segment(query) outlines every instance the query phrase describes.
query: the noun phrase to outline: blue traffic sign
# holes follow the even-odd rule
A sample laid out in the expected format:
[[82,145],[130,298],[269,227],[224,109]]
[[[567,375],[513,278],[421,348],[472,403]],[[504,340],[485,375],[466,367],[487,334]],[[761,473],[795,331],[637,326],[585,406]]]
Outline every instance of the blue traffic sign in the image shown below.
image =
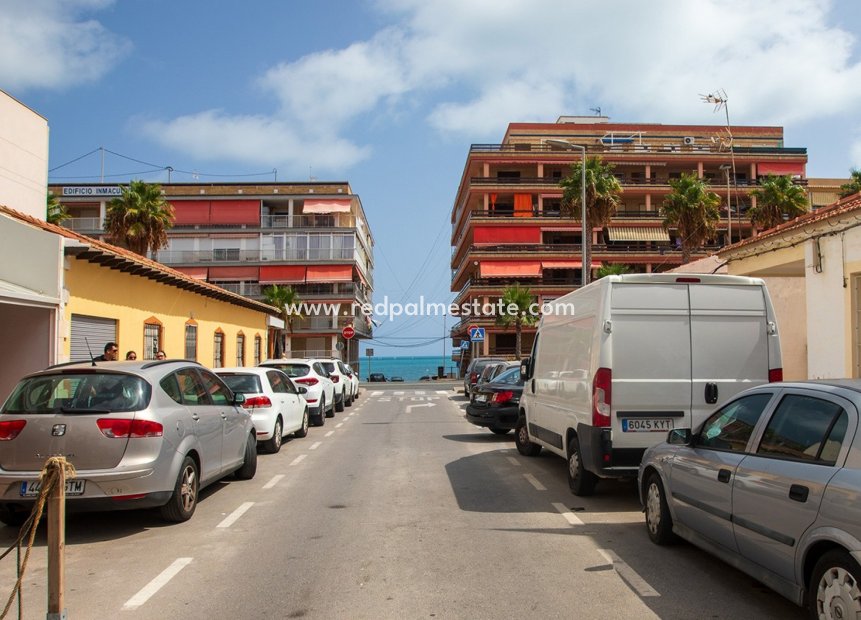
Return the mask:
[[466,340],[462,340],[460,344],[460,348],[461,350],[465,350],[469,349],[470,343],[470,341]]
[[485,329],[481,327],[472,327],[469,332],[471,342],[481,342],[485,340]]

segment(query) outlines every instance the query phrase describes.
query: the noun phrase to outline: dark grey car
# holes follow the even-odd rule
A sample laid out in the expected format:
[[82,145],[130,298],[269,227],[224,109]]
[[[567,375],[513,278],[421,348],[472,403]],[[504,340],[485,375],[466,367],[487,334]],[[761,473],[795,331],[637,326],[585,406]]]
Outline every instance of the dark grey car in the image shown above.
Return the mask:
[[665,442],[647,450],[639,470],[639,486],[649,537],[657,544],[666,544],[678,535],[758,579],[797,604],[808,604],[813,618],[861,618],[861,437],[856,437],[861,409],[861,380],[834,380],[826,381],[766,384],[741,393],[714,413],[697,429],[674,429]]

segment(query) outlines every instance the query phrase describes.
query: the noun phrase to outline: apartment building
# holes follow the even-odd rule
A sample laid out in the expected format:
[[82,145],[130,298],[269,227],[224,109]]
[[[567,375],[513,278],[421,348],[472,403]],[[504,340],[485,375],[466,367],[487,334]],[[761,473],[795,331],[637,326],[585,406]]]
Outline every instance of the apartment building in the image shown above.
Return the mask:
[[[713,190],[722,197],[722,217],[716,238],[694,255],[694,259],[705,257],[730,242],[753,236],[747,209],[756,203],[751,193],[766,174],[789,175],[799,184],[806,184],[807,149],[784,146],[783,127],[759,126],[715,126],[611,123],[607,117],[561,117],[554,123],[510,123],[501,143],[471,145],[451,212],[452,285],[456,304],[494,303],[506,287],[516,282],[528,287],[540,302],[550,301],[578,287],[582,283],[581,244],[583,232],[579,222],[561,215],[561,180],[570,174],[570,165],[581,160],[581,145],[588,156],[597,156],[612,164],[623,189],[620,207],[608,227],[589,231],[592,243],[592,273],[603,265],[624,264],[632,272],[662,272],[679,266],[682,261],[677,230],[664,230],[659,208],[671,189],[668,181],[690,171],[709,181]],[[515,329],[501,327],[491,318],[466,317],[451,329],[455,345],[467,338],[468,325],[485,326],[486,339],[476,348],[479,355],[515,355]],[[535,329],[524,329],[523,353],[529,354]]]
[[[261,184],[219,183],[162,184],[164,194],[175,210],[175,224],[168,234],[169,245],[151,257],[190,276],[256,300],[263,300],[265,288],[274,284],[293,286],[303,303],[321,305],[294,322],[285,355],[299,357],[335,356],[357,364],[360,339],[370,337],[372,325],[353,305],[370,302],[373,288],[373,238],[360,199],[346,182],[286,182]],[[121,192],[117,184],[51,186],[72,217],[62,225],[90,236],[103,237],[103,224],[108,203]],[[344,338],[342,332],[349,325],[356,331],[352,342]],[[270,337],[267,356],[275,356],[277,338]]]

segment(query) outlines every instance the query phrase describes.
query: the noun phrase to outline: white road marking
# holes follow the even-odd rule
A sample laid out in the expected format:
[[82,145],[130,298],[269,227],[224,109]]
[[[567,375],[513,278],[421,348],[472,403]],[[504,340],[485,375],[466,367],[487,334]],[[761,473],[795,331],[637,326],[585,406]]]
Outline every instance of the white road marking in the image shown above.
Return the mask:
[[168,567],[139,591],[123,605],[122,610],[133,610],[138,608],[144,604],[186,566],[192,562],[193,558],[187,557],[177,559]]
[[514,457],[510,456],[506,457],[511,464],[516,466],[520,466],[520,464],[519,460]]
[[427,402],[422,404],[410,405],[406,407],[406,413],[409,413],[412,409],[417,408],[433,407],[437,406],[435,404],[430,402]]
[[335,432],[336,431],[328,431],[324,436],[324,437],[328,437],[332,436]]
[[268,482],[261,488],[265,489],[263,490],[273,488],[279,481],[285,477],[283,474],[276,475]]
[[414,393],[416,395],[424,395],[426,392],[423,390],[415,390]]
[[392,400],[389,398],[381,398],[380,397],[379,402],[389,402]]
[[392,393],[396,396],[400,396],[404,395],[404,391],[396,391]]
[[343,422],[336,424],[336,429],[341,427],[343,426]]
[[552,503],[553,507],[572,525],[583,525],[583,522],[562,503]]
[[448,393],[447,391],[443,390],[438,390],[434,393],[441,395],[447,395]]
[[303,454],[298,456],[290,463],[291,466],[299,463],[306,458],[307,455]]
[[607,561],[611,563],[614,569],[633,590],[641,597],[660,597],[660,593],[653,588],[637,573],[613,551],[608,549],[598,549],[598,551]]
[[373,397],[380,396],[385,392],[381,391],[373,391],[368,395]]
[[321,444],[323,442],[317,441],[319,442],[316,442],[309,447],[309,450],[314,450],[318,448]]
[[225,528],[229,527],[234,523],[246,512],[254,505],[254,502],[246,502],[225,518],[222,522],[217,525],[217,528]]
[[529,473],[523,474],[526,479],[536,490],[541,491],[546,491],[547,489],[541,483],[533,474]]

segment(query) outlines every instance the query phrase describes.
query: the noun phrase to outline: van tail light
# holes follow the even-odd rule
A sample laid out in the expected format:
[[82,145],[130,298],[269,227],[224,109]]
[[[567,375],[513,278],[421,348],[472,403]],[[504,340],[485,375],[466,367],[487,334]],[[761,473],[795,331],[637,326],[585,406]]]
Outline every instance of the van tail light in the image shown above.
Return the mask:
[[307,377],[305,378],[298,378],[294,379],[294,382],[310,386],[316,385],[320,381],[316,378],[312,377]]
[[773,369],[769,369],[768,378],[769,382],[783,382],[783,372],[782,368],[775,368]]
[[163,436],[163,424],[151,420],[131,419],[127,419],[101,418],[96,421],[98,427],[103,434],[109,438],[135,438],[158,437]]
[[15,439],[26,425],[26,420],[9,420],[7,421],[0,421],[0,441],[9,441]]
[[514,391],[500,391],[502,392],[497,392],[492,395],[490,402],[500,404],[508,402],[512,399],[514,395]]
[[267,408],[272,406],[271,400],[266,396],[255,396],[253,397],[246,398],[245,402],[242,405],[242,407],[247,409],[262,408]]
[[599,368],[597,371],[593,380],[592,403],[592,423],[593,427],[607,427],[611,426],[611,420],[610,416],[612,396],[611,388],[612,380],[612,374],[610,369],[606,368]]
[[338,383],[340,378],[338,375],[331,375],[330,377],[333,382],[334,383]]

